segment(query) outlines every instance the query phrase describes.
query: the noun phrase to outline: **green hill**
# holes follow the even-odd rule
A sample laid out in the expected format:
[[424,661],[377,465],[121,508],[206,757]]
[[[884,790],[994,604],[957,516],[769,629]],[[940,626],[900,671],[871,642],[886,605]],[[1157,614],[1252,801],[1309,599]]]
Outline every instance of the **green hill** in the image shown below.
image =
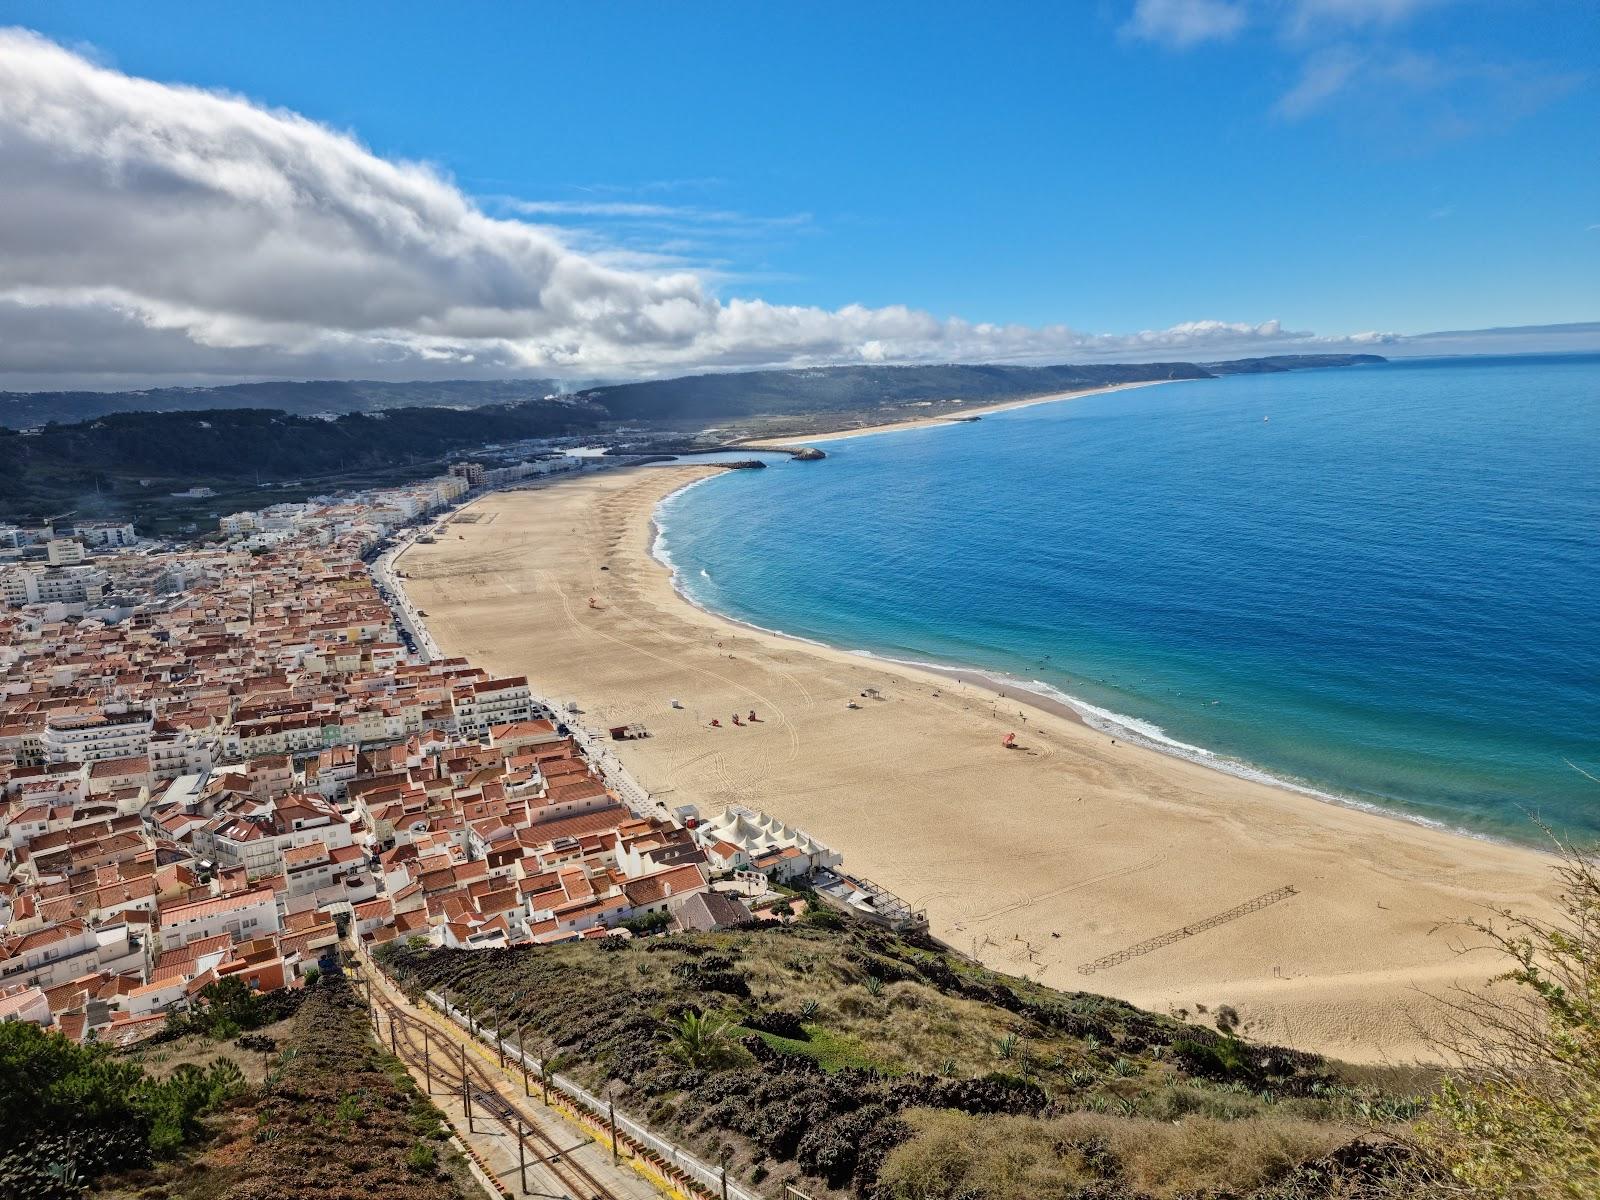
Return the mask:
[[552,379],[488,381],[388,382],[352,380],[274,381],[207,387],[169,387],[117,392],[75,391],[35,392],[0,392],[0,427],[31,428],[50,421],[71,422],[122,412],[196,411],[241,408],[271,409],[303,416],[332,415],[407,407],[477,407],[528,402],[560,390]]
[[[854,410],[958,397],[977,404],[1139,380],[1202,378],[1218,374],[1340,366],[1384,360],[1374,355],[1284,355],[1204,364],[1181,362],[1132,364],[857,366],[719,373],[588,388],[576,393],[619,420],[667,422]],[[133,412],[196,412],[227,409],[271,409],[299,416],[320,416],[428,407],[474,410],[533,403],[562,390],[554,380],[387,381],[277,381],[209,387],[172,387],[120,392],[0,392],[0,426],[21,429]]]
[[985,969],[930,942],[905,940],[825,913],[795,925],[764,924],[726,933],[468,952],[396,947],[379,953],[385,967],[411,992],[445,989],[485,1024],[508,1032],[527,1024],[532,1053],[560,1055],[561,1067],[598,1091],[615,1086],[617,1105],[713,1160],[725,1149],[740,1177],[779,1195],[786,1180],[814,1196],[932,1199],[1253,1197],[1310,1200],[1342,1196],[1398,1153],[1362,1139],[1369,1127],[1404,1121],[1417,1107],[1406,1095],[1419,1080],[1407,1074],[1358,1071],[1296,1051],[1246,1043],[1217,1028],[1190,1024],[1096,995],[1060,992]]

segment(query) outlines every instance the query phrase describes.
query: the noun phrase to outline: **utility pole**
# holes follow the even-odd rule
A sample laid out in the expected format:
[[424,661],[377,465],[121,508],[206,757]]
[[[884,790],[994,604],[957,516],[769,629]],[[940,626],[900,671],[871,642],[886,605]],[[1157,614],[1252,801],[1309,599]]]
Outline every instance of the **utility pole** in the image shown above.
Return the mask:
[[516,1123],[518,1147],[520,1184],[522,1194],[526,1195],[528,1191],[526,1172],[526,1165],[524,1133],[523,1125],[519,1117]]
[[423,1050],[424,1058],[425,1077],[427,1093],[431,1098],[432,1093],[431,1080],[431,1061],[430,1046],[428,1034],[428,1026],[424,1023],[423,1030],[424,1046]]
[[531,1095],[528,1060],[526,1048],[526,1023],[518,1029],[518,1043],[519,1057],[521,1061],[524,1080],[524,1093],[526,1097]]
[[467,1049],[463,1043],[460,1047],[462,1090],[463,1101],[469,1132],[473,1131],[470,1089],[467,1071]]
[[391,1047],[391,1052],[398,1058],[397,1033],[398,1022],[395,1015],[391,1015],[390,1023]]
[[616,1120],[614,1101],[614,1087],[609,1087],[608,1092],[608,1114],[612,1151],[613,1167],[617,1166],[619,1162],[619,1151],[617,1139]]

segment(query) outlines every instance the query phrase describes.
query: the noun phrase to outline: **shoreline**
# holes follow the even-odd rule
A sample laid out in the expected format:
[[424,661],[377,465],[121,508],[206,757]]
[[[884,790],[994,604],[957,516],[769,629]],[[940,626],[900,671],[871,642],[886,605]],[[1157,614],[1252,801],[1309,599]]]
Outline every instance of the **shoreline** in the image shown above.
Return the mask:
[[1134,381],[1006,401],[966,405],[936,414],[915,416],[884,423],[807,435],[761,437],[741,439],[733,445],[757,449],[763,445],[771,447],[793,447],[844,440],[851,438],[963,423],[962,418],[987,415],[1045,404],[1078,399],[1132,389],[1171,383],[1194,382],[1185,378]]
[[[740,803],[807,830],[842,853],[847,865],[928,911],[933,935],[997,969],[1178,1014],[1233,1004],[1249,1037],[1365,1062],[1408,1062],[1438,1057],[1418,1028],[1437,1022],[1436,998],[1453,985],[1480,988],[1499,963],[1464,951],[1460,921],[1490,904],[1546,917],[1555,891],[1547,856],[1308,797],[1109,737],[1074,716],[1042,710],[1028,721],[1019,752],[999,746],[1008,728],[973,675],[960,687],[938,672],[751,629],[696,607],[679,593],[653,552],[658,501],[716,469],[670,466],[589,473],[477,499],[461,539],[411,549],[407,586],[441,647],[503,673],[525,673],[547,697],[581,697],[587,726],[644,723],[653,736],[609,747],[637,781],[670,808],[692,803],[706,816]],[[1182,928],[1289,883],[1293,898],[1117,966],[1086,972],[1081,967],[1168,929]],[[734,730],[726,714],[755,708],[761,720]]]
[[[1348,810],[1465,839],[1542,855],[1555,863],[1555,853],[1540,846],[1450,824],[1358,796],[1344,795],[1285,777],[1253,763],[1168,737],[1164,729],[1132,716],[1099,707],[1039,680],[1025,680],[998,670],[898,658],[872,650],[842,645],[763,626],[718,610],[698,600],[680,581],[680,568],[660,549],[665,533],[656,515],[667,501],[718,476],[712,473],[689,481],[660,498],[649,520],[651,556],[669,575],[673,589],[683,602],[707,617],[748,632],[862,658],[894,668],[942,677],[960,684],[972,683],[997,700],[1013,700],[1027,708],[1126,741],[1147,751],[1223,774]],[[873,432],[895,432],[899,427],[885,427]],[[1155,735],[1139,729],[1139,724],[1155,730]],[[1039,687],[1056,694],[1047,696]]]

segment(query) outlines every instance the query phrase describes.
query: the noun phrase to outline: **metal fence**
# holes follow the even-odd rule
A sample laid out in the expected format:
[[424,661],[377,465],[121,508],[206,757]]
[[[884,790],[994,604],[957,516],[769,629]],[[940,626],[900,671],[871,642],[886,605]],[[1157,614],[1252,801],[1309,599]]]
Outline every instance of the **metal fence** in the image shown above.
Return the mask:
[[[718,1196],[725,1194],[729,1200],[767,1200],[727,1178],[722,1168],[708,1163],[653,1132],[648,1127],[618,1110],[615,1114],[616,1127],[636,1144],[650,1151],[670,1166]],[[607,1100],[596,1096],[567,1076],[553,1072],[549,1077],[550,1085],[603,1125],[609,1118],[612,1109]],[[499,1031],[479,1023],[475,1029],[470,1018],[447,1004],[439,994],[427,991],[425,999],[479,1041],[498,1046],[502,1044]],[[518,1046],[504,1044],[505,1059],[517,1062],[531,1072],[542,1077],[543,1065],[539,1058]]]

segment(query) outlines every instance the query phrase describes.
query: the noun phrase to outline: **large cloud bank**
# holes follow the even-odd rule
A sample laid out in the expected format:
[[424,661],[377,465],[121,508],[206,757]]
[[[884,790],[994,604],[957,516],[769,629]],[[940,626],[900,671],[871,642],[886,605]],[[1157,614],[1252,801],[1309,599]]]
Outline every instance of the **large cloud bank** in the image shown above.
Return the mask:
[[233,96],[128,77],[21,29],[0,34],[0,386],[113,386],[271,376],[413,378],[503,375],[632,376],[744,366],[856,362],[1007,361],[1180,357],[1332,344],[1265,324],[1200,321],[1128,335],[1083,334],[1067,327],[991,326],[899,307],[825,309],[718,298],[696,272],[622,270],[574,249],[550,227],[489,216],[439,172],[423,165],[383,160],[352,139],[290,112],[271,110]]

